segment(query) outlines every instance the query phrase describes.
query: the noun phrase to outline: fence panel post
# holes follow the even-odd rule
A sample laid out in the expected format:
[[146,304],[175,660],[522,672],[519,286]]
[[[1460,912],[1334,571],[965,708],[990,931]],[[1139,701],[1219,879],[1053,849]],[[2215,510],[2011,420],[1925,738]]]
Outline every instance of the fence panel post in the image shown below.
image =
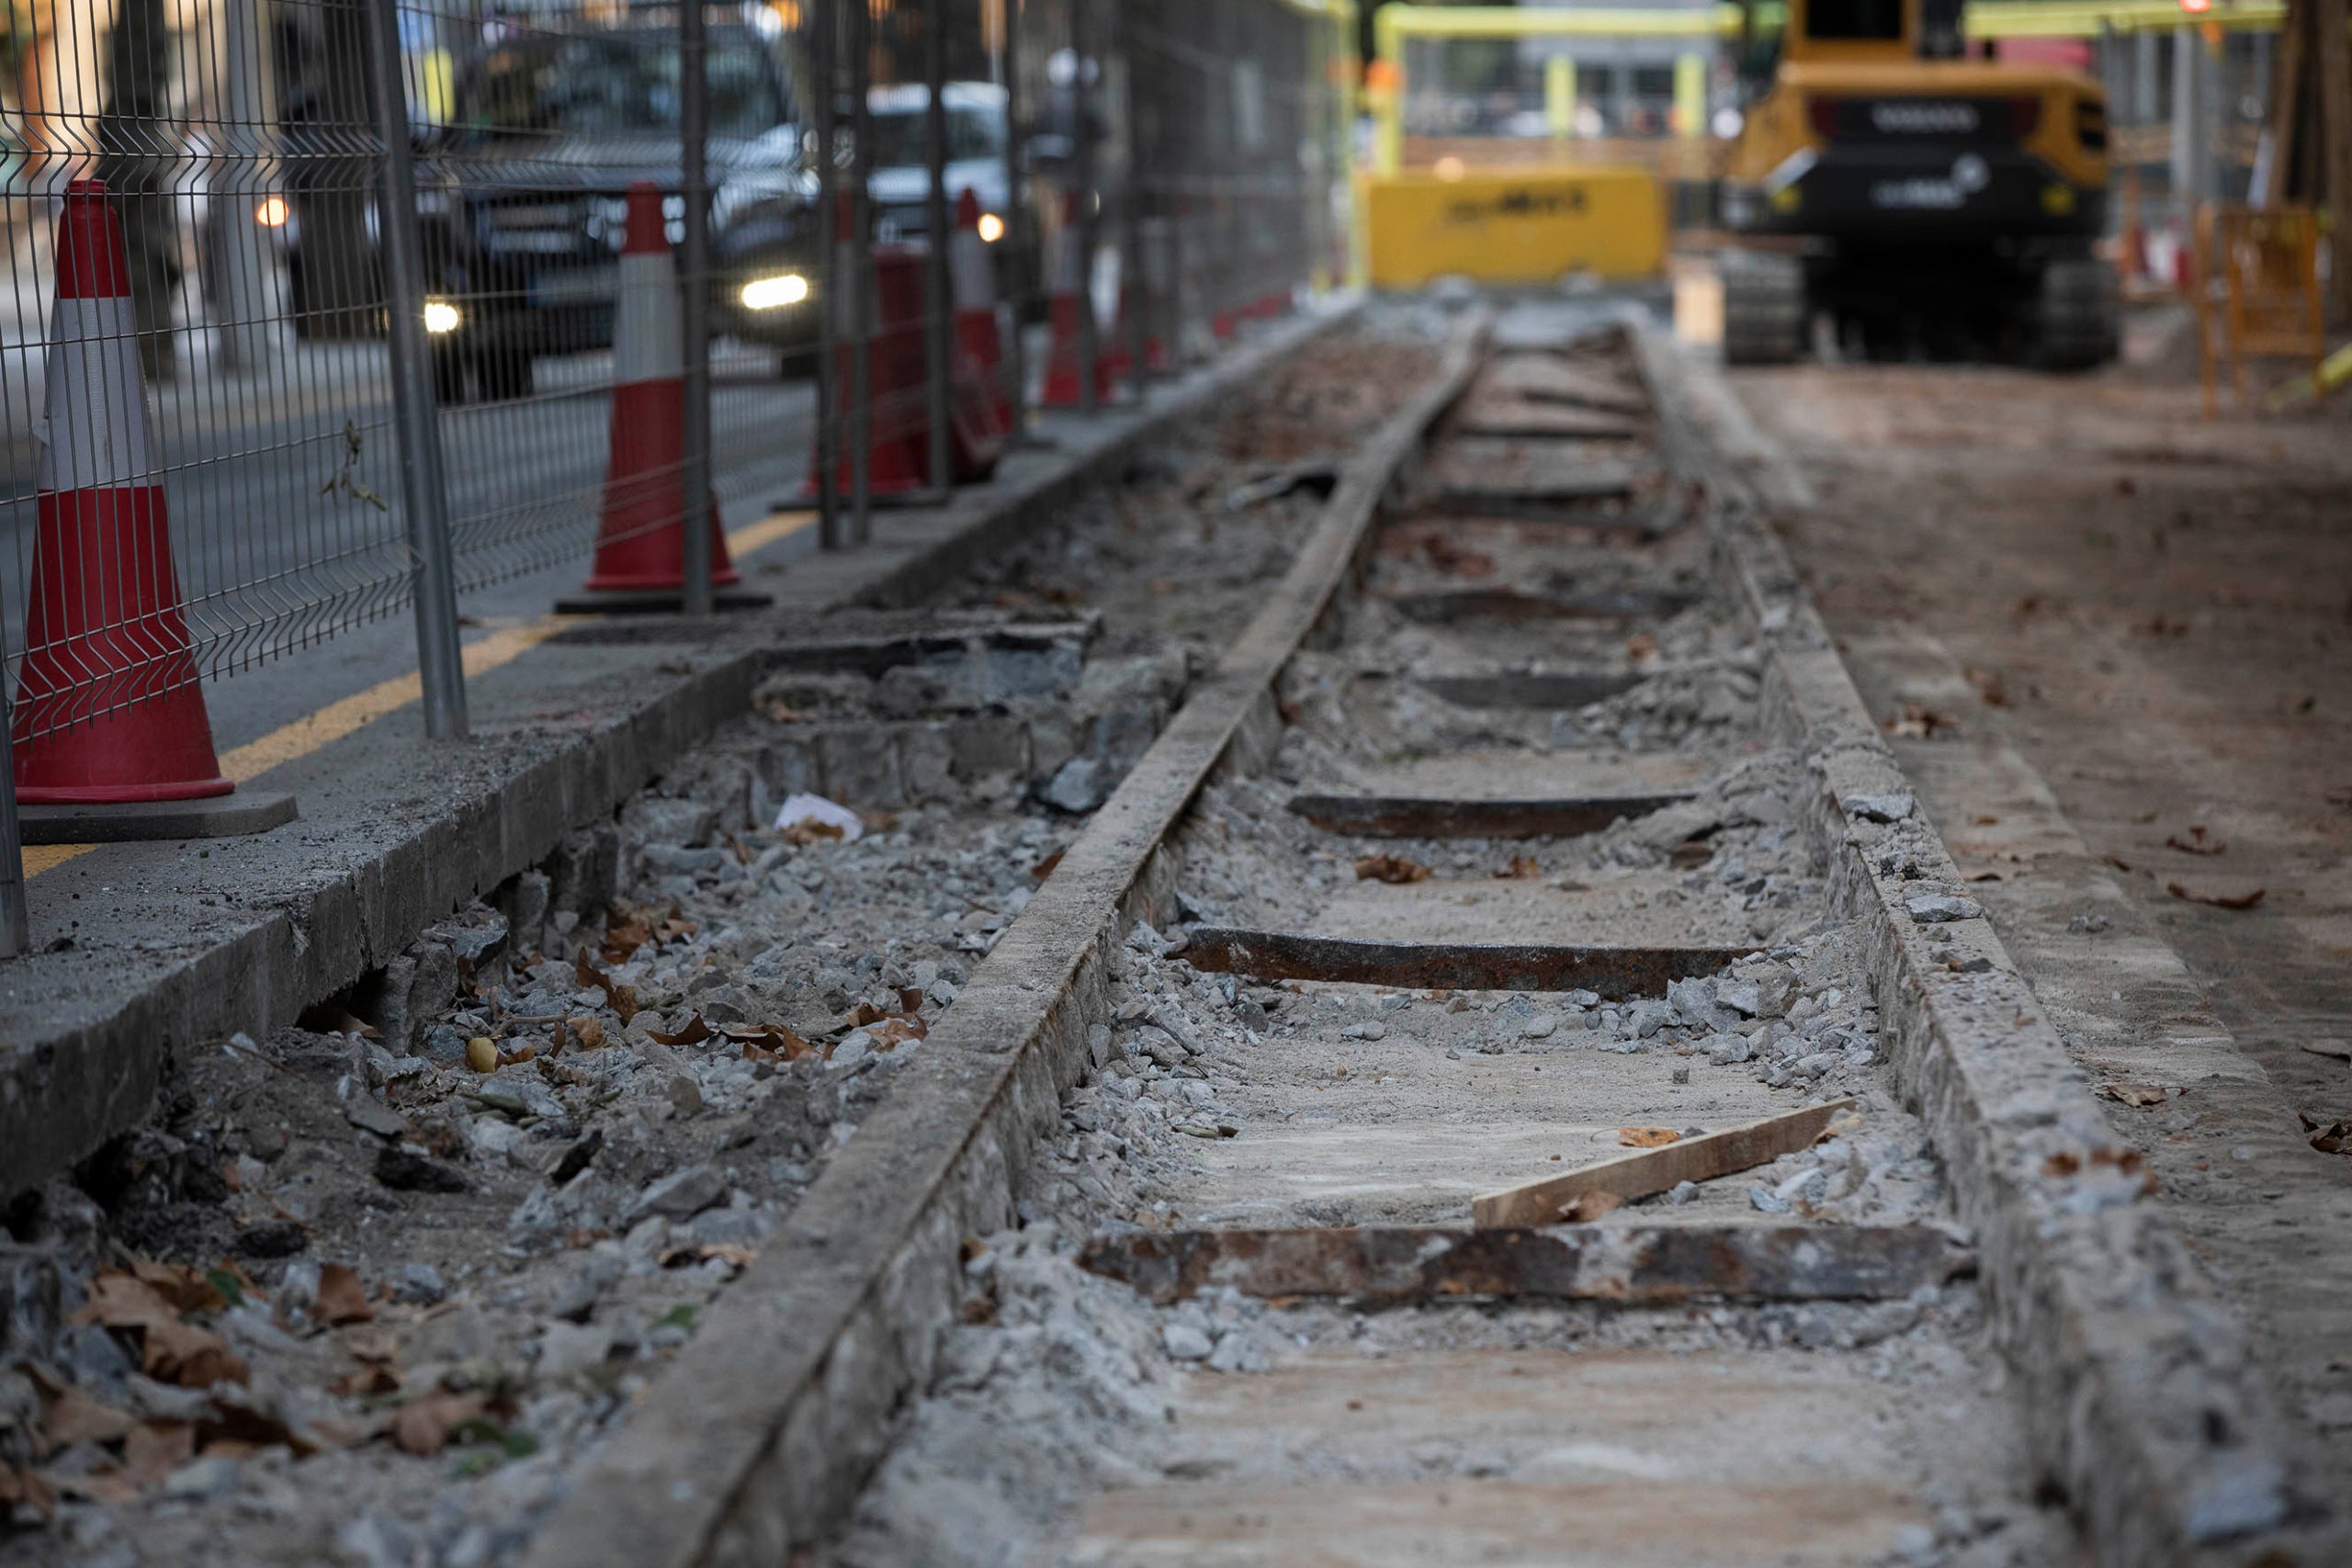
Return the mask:
[[424,338],[424,287],[415,196],[410,121],[400,39],[397,0],[368,0],[370,67],[384,153],[380,231],[388,310],[388,339],[404,512],[413,558],[413,594],[426,734],[433,739],[465,739],[469,731],[445,478],[431,365]]
[[815,439],[820,547],[835,551],[846,543],[837,489],[841,446],[839,367],[837,361],[839,307],[837,292],[847,284],[838,263],[842,236],[838,233],[837,102],[838,29],[837,0],[817,0],[808,9],[810,70],[818,183],[817,360],[813,380],[817,408]]
[[1029,237],[1038,229],[1033,217],[1025,222],[1023,216],[1032,210],[1024,194],[1028,188],[1023,155],[1019,39],[1023,6],[1021,0],[1002,0],[1001,74],[1006,96],[1004,155],[1007,198],[1004,232],[999,242],[1007,263],[1002,270],[1003,292],[1011,303],[1009,331],[1004,334],[1002,373],[1009,382],[1012,420],[1009,441],[1016,446],[1025,439],[1028,424],[1025,314],[1033,273]]
[[847,296],[851,363],[848,428],[852,477],[850,538],[856,545],[869,542],[871,530],[871,472],[874,418],[871,372],[874,299],[870,176],[872,17],[866,0],[848,0],[845,25],[852,106],[850,233],[846,238],[850,274]]
[[17,957],[30,952],[30,938],[13,761],[13,702],[4,680],[0,680],[0,958]]
[[944,96],[946,80],[946,0],[924,0],[922,18],[926,100],[924,145],[926,170],[925,224],[929,241],[924,271],[926,408],[928,431],[927,485],[944,500],[953,486],[949,457],[952,372],[949,312],[949,245],[951,241],[945,185],[946,115]]
[[683,614],[707,615],[714,610],[712,539],[711,393],[709,357],[709,192],[707,163],[708,115],[706,0],[685,0],[679,8],[681,176],[684,219],[680,262],[684,408],[682,423]]
[[1097,86],[1090,0],[1070,0],[1069,38],[1075,74],[1072,82],[1074,169],[1078,213],[1077,243],[1079,254],[1077,301],[1079,411],[1087,416],[1097,412],[1101,329],[1093,305],[1093,284],[1098,240],[1096,146]]

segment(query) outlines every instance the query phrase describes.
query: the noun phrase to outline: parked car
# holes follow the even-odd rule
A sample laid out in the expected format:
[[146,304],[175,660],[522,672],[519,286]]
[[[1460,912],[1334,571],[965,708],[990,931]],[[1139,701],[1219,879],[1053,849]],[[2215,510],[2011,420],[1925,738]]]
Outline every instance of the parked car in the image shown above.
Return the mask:
[[[867,95],[871,139],[867,185],[876,240],[883,243],[909,243],[927,238],[929,182],[926,152],[929,91],[921,84],[876,88]],[[950,217],[965,190],[973,191],[982,210],[980,234],[993,245],[1006,235],[1013,209],[1005,164],[1008,94],[1004,88],[986,83],[948,83],[942,93],[945,123],[944,187]]]
[[[648,179],[662,187],[672,243],[684,232],[678,127],[679,47],[673,29],[639,27],[600,31],[514,33],[488,44],[458,75],[454,124],[434,137],[419,164],[417,192],[437,390],[446,401],[462,400],[469,372],[482,397],[500,400],[529,394],[536,358],[610,345],[628,186]],[[764,39],[747,27],[714,26],[708,34],[713,330],[786,349],[786,366],[816,338],[814,190],[783,62]]]

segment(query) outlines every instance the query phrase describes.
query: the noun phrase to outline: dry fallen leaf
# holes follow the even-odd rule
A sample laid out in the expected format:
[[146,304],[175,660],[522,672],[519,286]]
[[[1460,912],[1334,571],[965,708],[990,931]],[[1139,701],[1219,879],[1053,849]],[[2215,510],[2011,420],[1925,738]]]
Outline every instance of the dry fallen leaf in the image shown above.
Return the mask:
[[318,1321],[332,1326],[371,1321],[376,1314],[367,1300],[365,1288],[356,1271],[345,1264],[329,1263],[322,1266],[312,1314]]
[[1898,738],[1930,739],[1940,731],[1955,728],[1955,724],[1949,716],[1917,702],[1906,701],[1900,704],[1895,713],[1884,721],[1883,728],[1890,734]]
[[2235,893],[2189,887],[2177,881],[2166,883],[2166,889],[2173,896],[2184,900],[2225,909],[2242,911],[2251,909],[2262,901],[2267,890],[2261,887]]
[[438,1388],[402,1406],[392,1419],[391,1433],[394,1443],[402,1451],[421,1457],[440,1453],[458,1428],[484,1416],[489,1408],[486,1397],[477,1393],[462,1393]]
[[1679,1141],[1680,1134],[1673,1128],[1651,1126],[1623,1126],[1619,1129],[1618,1141],[1621,1145],[1637,1148],[1654,1148],[1667,1145]]
[[2352,1153],[2352,1121],[2339,1120],[2323,1128],[2314,1119],[2299,1111],[2299,1115],[2309,1135],[2310,1145],[2316,1151],[2329,1154]]
[[721,1032],[729,1041],[741,1046],[745,1059],[792,1061],[811,1054],[813,1047],[797,1032],[782,1024],[767,1024],[752,1027],[726,1029]]
[[566,1020],[562,1026],[568,1033],[575,1048],[582,1051],[599,1049],[607,1043],[605,1031],[600,1021],[592,1016],[582,1015]]
[[28,1508],[45,1524],[54,1517],[56,1495],[44,1477],[29,1470],[19,1470],[6,1461],[0,1461],[0,1519],[20,1506]]
[[1543,874],[1540,865],[1533,856],[1520,854],[1513,856],[1508,866],[1494,873],[1497,879],[1539,879]]
[[1968,682],[1975,690],[1981,700],[1990,706],[2006,706],[2008,700],[2002,676],[1996,671],[1967,668],[1963,672]]
[[664,1269],[679,1267],[696,1262],[717,1259],[739,1269],[748,1268],[756,1257],[751,1248],[733,1244],[695,1244],[667,1247],[659,1257],[659,1265]]
[[245,1382],[247,1367],[219,1335],[182,1321],[177,1308],[153,1285],[126,1269],[102,1270],[90,1283],[90,1300],[73,1314],[73,1321],[138,1333],[141,1342],[141,1370],[155,1380],[202,1388],[220,1381]]
[[909,1040],[921,1040],[927,1037],[928,1027],[920,1017],[910,1014],[905,1016],[891,1015],[866,1028],[876,1048],[886,1050]]
[[52,1448],[63,1448],[78,1442],[111,1442],[123,1438],[137,1423],[133,1416],[106,1404],[77,1386],[59,1380],[34,1362],[23,1363],[35,1384],[42,1408],[41,1431],[44,1440]]
[[1562,1206],[1559,1216],[1563,1222],[1575,1224],[1590,1223],[1622,1206],[1625,1201],[1620,1194],[1605,1190],[1596,1190],[1577,1194]]
[[713,1038],[713,1032],[697,1010],[685,1024],[674,1032],[649,1031],[649,1037],[656,1043],[669,1046],[689,1045],[702,1043]]
[[1062,861],[1065,852],[1057,850],[1031,867],[1030,875],[1034,881],[1041,883],[1047,879]]
[[136,1427],[125,1437],[121,1477],[130,1484],[142,1488],[156,1483],[194,1456],[196,1434],[193,1425],[179,1421],[151,1420]]
[[2165,841],[2166,846],[2184,852],[2203,856],[2214,856],[2225,852],[2227,846],[2222,840],[2209,838],[2207,829],[2201,825],[2191,825],[2188,830],[2189,836],[2186,840],[2178,834],[2168,835]]
[[1374,880],[1392,885],[1417,883],[1430,876],[1430,867],[1406,858],[1383,852],[1362,857],[1354,863],[1354,874],[1359,880]]
[[625,1025],[634,1017],[638,1008],[633,987],[616,984],[592,963],[583,951],[575,956],[575,975],[582,987],[592,987],[603,992],[607,1005]]

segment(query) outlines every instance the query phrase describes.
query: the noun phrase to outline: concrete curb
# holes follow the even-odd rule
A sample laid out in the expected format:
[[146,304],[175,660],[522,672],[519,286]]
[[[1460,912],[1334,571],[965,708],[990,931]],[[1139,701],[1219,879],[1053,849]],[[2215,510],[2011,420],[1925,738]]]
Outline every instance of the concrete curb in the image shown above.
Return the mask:
[[691,1568],[776,1563],[842,1522],[886,1448],[893,1410],[929,1380],[937,1330],[953,1320],[960,1296],[962,1239],[1009,1224],[1021,1169],[1059,1121],[1060,1094],[1085,1070],[1088,1024],[1107,1016],[1106,992],[1128,923],[1169,912],[1174,869],[1161,841],[1216,767],[1261,763],[1281,739],[1272,687],[1283,665],[1351,578],[1388,486],[1473,372],[1486,323],[1479,318],[1455,335],[1442,374],[1358,452],[1318,525],[1271,600],[1091,821],[975,976],[893,1092],[831,1162],[806,1198],[537,1537],[526,1568]]
[[35,953],[0,966],[0,1199],[62,1172],[145,1117],[170,1055],[243,1031],[263,1035],[399,955],[425,927],[552,855],[569,832],[609,815],[683,751],[744,710],[764,667],[762,649],[796,618],[849,603],[908,604],[956,579],[978,549],[1001,546],[1110,472],[1144,441],[1205,411],[1303,344],[1353,316],[1358,300],[1280,324],[1225,360],[1164,388],[1146,409],[1069,427],[1052,458],[925,513],[877,513],[874,546],[795,566],[775,609],[699,625],[679,622],[640,639],[602,645],[556,638],[471,686],[477,739],[462,746],[426,748],[399,724],[375,724],[253,782],[257,789],[292,789],[303,802],[303,818],[266,836],[198,845],[108,845],[30,883],[35,931],[74,935],[72,951]]
[[[1637,332],[1644,368],[1656,390],[1669,461],[1708,489],[1717,570],[1773,644],[1766,696],[1769,728],[1806,752],[1820,782],[1809,825],[1827,867],[1835,909],[1867,921],[1872,983],[1894,1066],[1929,1129],[1962,1215],[1974,1228],[1996,1333],[2021,1382],[2030,1438],[2048,1477],[2063,1488],[2098,1560],[2109,1568],[2277,1567],[2347,1561],[2352,1539],[2248,1354],[2244,1330],[2206,1285],[2163,1203],[2144,1191],[2136,1155],[2119,1147],[2086,1081],[2000,940],[1982,917],[1922,923],[1908,901],[1963,888],[1944,842],[1913,805],[1909,782],[1878,732],[1768,519],[1792,491],[1787,479],[1765,472],[1726,388],[1690,363],[1653,326]],[[1966,973],[1929,960],[1929,935],[1951,945]]]

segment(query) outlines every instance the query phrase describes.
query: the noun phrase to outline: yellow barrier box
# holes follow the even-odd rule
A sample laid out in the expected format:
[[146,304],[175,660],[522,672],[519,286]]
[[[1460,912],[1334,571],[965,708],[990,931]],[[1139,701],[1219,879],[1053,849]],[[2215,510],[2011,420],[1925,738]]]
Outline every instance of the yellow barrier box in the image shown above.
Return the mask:
[[1611,279],[1656,276],[1664,265],[1668,242],[1666,202],[1660,183],[1645,169],[1603,167],[1519,168],[1465,172],[1454,179],[1422,174],[1368,177],[1364,183],[1365,234],[1371,283],[1379,288],[1415,288],[1440,276],[1457,275],[1489,283],[1544,283],[1581,269]]

